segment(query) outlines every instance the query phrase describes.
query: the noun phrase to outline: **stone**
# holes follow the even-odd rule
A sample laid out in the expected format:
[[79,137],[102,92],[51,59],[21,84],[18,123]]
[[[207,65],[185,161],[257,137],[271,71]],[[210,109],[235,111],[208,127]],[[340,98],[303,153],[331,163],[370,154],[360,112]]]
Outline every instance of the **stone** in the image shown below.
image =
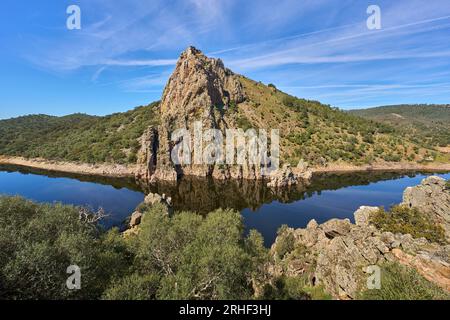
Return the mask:
[[299,172],[306,172],[308,170],[309,166],[308,162],[304,161],[304,159],[302,159],[298,162],[297,166],[297,170],[298,168]]
[[153,205],[157,203],[162,203],[163,201],[163,197],[155,193],[150,193],[145,197],[144,202],[149,205]]
[[275,171],[271,173],[269,178],[270,180],[267,184],[268,187],[273,188],[280,188],[289,187],[298,184],[299,180],[298,181],[298,176],[294,174],[289,164],[285,164],[282,168]]
[[318,226],[318,224],[316,220],[314,219],[312,219],[307,225],[307,229],[316,229]]
[[[395,234],[378,230],[370,223],[370,214],[379,209],[374,207],[361,207],[354,214],[356,223],[352,224],[349,219],[332,219],[320,225],[312,219],[304,229],[290,230],[294,235],[294,248],[299,248],[301,252],[307,251],[304,256],[286,257],[281,260],[273,260],[275,265],[268,268],[276,276],[286,275],[295,276],[311,271],[313,280],[310,285],[320,285],[336,299],[357,299],[359,291],[364,290],[368,275],[366,273],[367,267],[375,265],[380,266],[386,262],[397,262],[410,268],[414,268],[428,280],[450,292],[450,245],[440,245],[436,243],[431,243],[424,238],[415,239],[409,234]],[[433,178],[426,181],[422,185],[441,186],[442,181]],[[271,254],[275,254],[275,244],[271,249]],[[438,192],[432,192],[438,196],[443,196]]]
[[423,277],[432,282],[436,284],[448,292],[450,292],[450,265],[446,263],[441,260],[434,258],[429,255],[423,253],[415,256],[406,253],[401,250],[397,249],[393,249],[392,252],[398,261],[404,265],[412,267],[418,271]]
[[356,225],[363,226],[368,226],[370,222],[370,217],[371,215],[379,210],[379,208],[375,207],[361,206],[354,214],[354,216]]
[[142,219],[143,214],[137,211],[133,213],[130,219],[129,227],[130,226],[132,228],[140,224]]
[[[176,179],[180,176],[189,175],[205,177],[214,175],[214,171],[218,171],[218,167],[205,164],[179,165],[175,166],[171,160],[171,154],[174,144],[170,140],[171,132],[177,129],[185,128],[193,135],[194,131],[193,122],[201,122],[203,129],[220,129],[225,137],[225,130],[232,124],[230,119],[226,119],[222,110],[226,109],[232,104],[237,105],[245,100],[244,90],[238,76],[224,66],[223,62],[219,59],[208,58],[200,50],[190,47],[182,53],[170,78],[164,90],[160,107],[161,113],[161,124],[158,128],[159,136],[159,146],[157,156],[157,169],[155,174],[158,179]],[[192,156],[195,157],[195,148]]]
[[404,191],[402,204],[410,208],[415,208],[425,215],[431,220],[441,225],[445,231],[447,241],[450,241],[450,191],[446,187],[446,181],[440,177],[434,176],[426,177],[418,186],[408,188]]
[[325,232],[325,234],[327,237],[332,239],[338,236],[347,235],[350,231],[352,226],[350,220],[346,219],[344,220],[336,219],[332,219],[328,221],[321,225],[321,229]]

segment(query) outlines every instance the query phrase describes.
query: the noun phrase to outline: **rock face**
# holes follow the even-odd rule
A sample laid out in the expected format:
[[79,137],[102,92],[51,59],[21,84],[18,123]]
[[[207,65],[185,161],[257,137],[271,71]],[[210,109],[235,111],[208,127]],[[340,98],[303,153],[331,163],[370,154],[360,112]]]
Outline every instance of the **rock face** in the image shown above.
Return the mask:
[[[276,263],[272,271],[274,275],[284,274],[290,276],[298,276],[307,270],[313,271],[312,285],[322,285],[327,292],[337,299],[355,299],[360,291],[366,288],[367,280],[370,275],[367,268],[371,266],[379,266],[385,262],[392,261],[397,261],[408,266],[413,267],[427,279],[448,290],[448,276],[450,272],[450,246],[440,246],[429,242],[424,238],[414,239],[409,235],[395,234],[380,231],[368,223],[370,213],[377,209],[370,207],[361,207],[355,214],[356,225],[347,220],[333,219],[319,225],[314,219],[309,223],[306,229],[289,229],[285,232],[291,233],[295,239],[294,250],[286,255],[281,263]],[[303,248],[301,257],[295,254],[298,248]],[[278,237],[272,248],[274,254],[279,239]]]
[[420,185],[414,187],[410,187],[405,190],[403,196],[403,204],[411,208],[417,208],[421,213],[426,214],[429,219],[439,224],[444,228],[446,234],[446,238],[450,243],[450,190],[446,188],[446,180],[436,176],[432,176],[423,180]]
[[[225,130],[230,124],[222,112],[229,107],[231,103],[237,104],[245,100],[242,86],[237,76],[223,66],[223,62],[219,59],[212,59],[208,58],[195,48],[189,47],[181,56],[177,63],[175,70],[170,78],[164,91],[161,103],[161,124],[158,129],[160,137],[158,153],[157,152],[158,163],[155,178],[160,179],[175,178],[181,175],[212,176],[215,167],[201,164],[183,165],[174,165],[171,160],[171,153],[174,145],[170,139],[173,131],[181,128],[186,129],[194,136],[194,122],[201,122],[203,130],[212,129],[219,129],[225,135]],[[194,148],[191,160],[196,156]]]
[[[186,51],[182,53],[170,78],[165,88],[160,106],[160,126],[149,128],[141,138],[141,148],[138,158],[138,163],[141,167],[136,176],[139,180],[153,181],[158,180],[175,181],[182,176],[213,177],[219,179],[242,179],[259,180],[263,179],[263,170],[260,165],[246,164],[239,165],[215,164],[205,164],[204,157],[206,147],[212,142],[207,140],[203,134],[209,129],[215,129],[221,131],[225,143],[227,129],[239,129],[238,116],[233,112],[227,112],[232,108],[237,110],[240,104],[246,100],[246,95],[239,76],[226,68],[221,60],[206,57],[202,52],[190,46]],[[188,144],[190,146],[191,156],[191,163],[184,163],[178,164],[173,162],[172,153],[176,147],[180,154]],[[290,172],[287,176],[284,171],[280,170],[279,176],[272,178],[273,184],[279,186],[292,184],[298,178]],[[183,141],[184,137],[180,137],[176,141],[172,141],[172,136],[175,130],[184,129],[190,133],[191,141]],[[193,140],[199,130],[200,123],[202,140],[196,144]],[[213,158],[219,157],[213,150],[211,154]]]
[[137,155],[137,163],[140,168],[136,174],[136,178],[139,180],[149,181],[156,170],[157,160],[157,152],[159,144],[158,132],[155,128],[149,127],[144,133],[139,142],[140,142],[141,147]]

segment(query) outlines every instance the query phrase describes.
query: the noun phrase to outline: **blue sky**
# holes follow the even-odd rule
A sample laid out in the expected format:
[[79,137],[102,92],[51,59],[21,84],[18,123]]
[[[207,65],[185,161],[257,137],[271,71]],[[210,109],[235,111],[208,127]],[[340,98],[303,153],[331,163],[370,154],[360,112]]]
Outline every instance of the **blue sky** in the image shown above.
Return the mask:
[[[297,96],[316,100],[345,109],[404,103],[450,103],[450,2],[446,0],[382,0],[276,0],[182,0],[178,1],[158,0],[3,0],[0,12],[0,118],[39,113],[62,115],[78,112],[101,115],[122,111],[160,99],[165,84],[181,51],[192,44],[210,56],[219,57],[233,70],[256,80],[276,84],[280,89]],[[367,7],[373,3],[381,8],[382,30],[370,30],[366,27]],[[70,30],[66,29],[67,7],[74,4],[81,8],[82,30]]]

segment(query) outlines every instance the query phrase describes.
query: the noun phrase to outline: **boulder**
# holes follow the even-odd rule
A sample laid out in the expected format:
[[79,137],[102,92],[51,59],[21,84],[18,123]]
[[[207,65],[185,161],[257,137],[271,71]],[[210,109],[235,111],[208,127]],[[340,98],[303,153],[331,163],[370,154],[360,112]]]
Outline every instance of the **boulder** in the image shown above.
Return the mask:
[[130,226],[132,228],[140,224],[142,219],[143,214],[140,212],[137,211],[133,213],[130,219],[129,227]]
[[368,226],[370,221],[370,217],[371,215],[379,210],[380,209],[376,207],[362,206],[354,213],[354,216],[356,225],[363,226]]
[[325,234],[328,238],[332,239],[338,236],[342,236],[347,234],[350,232],[352,225],[349,219],[342,220],[338,219],[332,219],[328,221],[321,225],[321,229],[323,230]]
[[275,171],[270,174],[269,180],[270,180],[267,184],[268,187],[273,188],[280,188],[292,186],[298,184],[299,180],[298,181],[298,176],[294,174],[289,164],[285,164],[282,168]]
[[163,197],[156,193],[150,193],[145,197],[144,202],[149,205],[153,205],[157,203],[163,203]]
[[441,225],[445,231],[447,241],[450,241],[450,191],[446,187],[446,181],[440,177],[434,176],[430,176],[423,180],[420,185],[414,187],[410,187],[405,190],[403,196],[403,201],[402,205],[405,205],[410,208],[417,208],[422,213],[426,215],[431,220]]

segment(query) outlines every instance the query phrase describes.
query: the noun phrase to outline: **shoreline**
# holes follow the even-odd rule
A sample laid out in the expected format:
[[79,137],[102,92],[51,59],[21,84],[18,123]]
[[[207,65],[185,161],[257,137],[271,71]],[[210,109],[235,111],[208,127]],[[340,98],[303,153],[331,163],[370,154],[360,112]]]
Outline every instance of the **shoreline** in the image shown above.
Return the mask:
[[[134,178],[139,169],[139,165],[99,164],[75,163],[74,162],[39,159],[28,159],[21,157],[0,156],[0,165],[14,165],[28,168],[39,169],[56,172],[75,174],[90,176],[97,176],[113,178]],[[450,163],[431,163],[427,164],[411,163],[383,163],[379,164],[357,166],[348,164],[330,165],[326,167],[313,167],[309,169],[312,174],[331,173],[371,172],[372,171],[439,171],[450,171]],[[293,169],[294,173],[298,170]]]
[[40,169],[49,171],[83,175],[88,175],[115,178],[134,178],[137,170],[137,165],[100,164],[82,164],[64,161],[55,161],[43,159],[28,159],[21,157],[0,156],[0,165],[13,165],[27,168]]
[[383,164],[364,165],[360,166],[341,164],[343,165],[332,165],[325,167],[313,167],[310,169],[313,174],[328,173],[362,172],[381,171],[387,171],[385,172],[394,171],[450,171],[450,163],[431,163],[427,164],[411,163],[381,163]]

